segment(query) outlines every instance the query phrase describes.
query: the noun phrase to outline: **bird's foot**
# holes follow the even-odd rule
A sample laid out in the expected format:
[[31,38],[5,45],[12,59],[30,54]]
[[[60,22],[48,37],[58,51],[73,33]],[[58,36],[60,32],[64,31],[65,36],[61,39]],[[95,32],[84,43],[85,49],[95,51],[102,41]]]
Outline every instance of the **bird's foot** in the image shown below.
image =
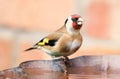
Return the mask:
[[63,60],[64,64],[65,62],[66,67],[71,67],[72,65],[72,63],[71,63],[69,58],[66,56],[62,56],[58,57],[51,57],[56,61],[60,59]]
[[63,57],[62,58],[64,62],[67,67],[71,67],[72,65],[72,64],[69,59],[69,58],[65,56]]

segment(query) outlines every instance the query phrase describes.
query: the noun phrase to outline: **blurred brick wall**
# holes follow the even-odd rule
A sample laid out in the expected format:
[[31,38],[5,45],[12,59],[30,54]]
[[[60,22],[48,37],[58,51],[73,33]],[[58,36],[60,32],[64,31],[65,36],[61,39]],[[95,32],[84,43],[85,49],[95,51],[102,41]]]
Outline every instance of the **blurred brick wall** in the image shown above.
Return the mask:
[[[21,28],[29,30],[31,29],[32,30],[40,30],[41,32],[41,29],[46,31],[53,30],[54,30],[63,24],[65,18],[70,14],[71,14],[72,4],[72,0],[58,0],[60,1],[55,0],[49,1],[51,0],[10,0],[12,1],[6,0],[0,0],[0,23],[3,24],[8,25],[9,27],[11,26],[13,28]],[[45,26],[51,27],[51,29],[47,29]]]
[[[11,67],[16,66],[21,62],[23,61],[35,59],[41,59],[45,58],[48,59],[49,57],[49,56],[39,51],[24,52],[25,49],[31,46],[41,38],[45,33],[42,32],[51,32],[63,25],[64,21],[65,20],[67,16],[71,14],[72,4],[72,0],[51,0],[53,1],[47,0],[8,0],[0,0],[0,70]],[[9,30],[9,34],[8,32]],[[12,35],[9,35],[10,34]],[[32,38],[34,39],[31,39]]]
[[88,25],[86,32],[92,36],[99,38],[109,38],[108,32],[109,28],[108,30],[109,26],[109,23],[110,19],[109,21],[110,13],[110,4],[107,2],[102,0],[100,1],[94,1],[96,0],[90,2],[92,3],[88,5],[90,6],[87,8],[87,18],[88,16],[87,23],[87,27]]
[[62,0],[58,1],[54,0],[51,1],[47,0],[10,0],[12,1],[6,0],[0,0],[0,51],[0,70],[2,70],[8,68],[17,66],[20,63],[24,61],[38,59],[52,59],[48,55],[43,53],[43,52],[36,50],[35,50],[28,52],[24,52],[25,49],[33,45],[34,44],[47,34],[59,28],[63,23],[67,16],[68,16],[73,13],[76,13],[81,14],[85,21],[82,30],[83,40],[84,38],[83,44],[81,48],[78,52],[71,56],[71,57],[75,57],[81,55],[95,55],[116,54],[120,54],[120,41],[119,43],[120,37],[119,38],[120,30],[118,17],[120,17],[119,13],[120,5],[118,5],[120,1],[118,0],[113,1],[111,0],[82,0],[84,1],[78,0]]

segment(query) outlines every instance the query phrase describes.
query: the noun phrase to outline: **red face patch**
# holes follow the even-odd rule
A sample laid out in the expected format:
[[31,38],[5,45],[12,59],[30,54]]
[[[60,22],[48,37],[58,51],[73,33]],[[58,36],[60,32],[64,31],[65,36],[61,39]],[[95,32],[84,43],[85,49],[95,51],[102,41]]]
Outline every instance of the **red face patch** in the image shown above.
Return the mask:
[[73,17],[71,18],[80,18],[82,16],[75,14],[71,16]]
[[74,29],[80,29],[81,26],[79,26],[75,23],[77,22],[73,22],[72,25]]

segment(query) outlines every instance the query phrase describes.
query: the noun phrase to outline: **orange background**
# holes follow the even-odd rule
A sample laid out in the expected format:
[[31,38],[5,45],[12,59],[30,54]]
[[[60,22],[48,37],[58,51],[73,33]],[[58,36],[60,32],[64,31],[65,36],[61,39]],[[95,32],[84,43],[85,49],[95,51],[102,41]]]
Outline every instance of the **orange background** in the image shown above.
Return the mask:
[[12,1],[6,0],[0,0],[0,70],[18,66],[21,62],[31,60],[48,59],[52,59],[48,55],[38,50],[34,50],[29,52],[24,52],[25,49],[32,46],[33,45],[37,42],[43,37],[49,33],[50,33],[54,31],[63,25],[64,22],[67,17],[72,14],[80,14],[83,18],[85,22],[84,21],[84,25],[81,30],[81,31],[83,38],[83,44],[81,48],[76,53],[69,57],[73,58],[77,56],[88,55],[99,55],[120,54],[120,26],[119,17],[120,19],[120,1],[118,0],[111,1],[109,0],[57,0],[51,0],[53,1],[47,0],[10,0]]

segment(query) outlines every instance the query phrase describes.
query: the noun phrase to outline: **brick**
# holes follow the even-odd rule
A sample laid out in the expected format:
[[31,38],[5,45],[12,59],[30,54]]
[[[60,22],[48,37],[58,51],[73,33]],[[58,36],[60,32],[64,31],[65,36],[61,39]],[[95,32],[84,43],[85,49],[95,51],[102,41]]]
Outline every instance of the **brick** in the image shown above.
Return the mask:
[[110,11],[110,7],[109,3],[105,2],[107,1],[102,0],[100,1],[96,2],[98,1],[91,1],[91,3],[88,7],[87,9],[87,13],[86,17],[87,15],[86,24],[87,22],[86,30],[85,30],[87,33],[89,35],[96,38],[100,38],[104,39],[109,38],[109,33],[108,35],[109,29],[107,28],[111,28],[109,26],[110,22],[109,21],[109,16],[110,18],[109,14],[111,10]]
[[11,40],[8,40],[0,38],[0,70],[1,70],[12,67],[11,62],[12,64],[11,55]]
[[[52,1],[46,0],[41,1],[37,0],[36,1],[28,0],[24,1],[18,0],[14,1],[14,0],[11,1],[5,0],[0,3],[2,3],[0,10],[0,23],[3,24],[7,25],[12,28],[20,28],[28,30],[48,30],[46,31],[54,30],[60,26],[62,26],[64,22],[64,21],[71,11],[72,7],[72,0],[59,1],[53,0]],[[50,27],[49,29],[47,28]]]

